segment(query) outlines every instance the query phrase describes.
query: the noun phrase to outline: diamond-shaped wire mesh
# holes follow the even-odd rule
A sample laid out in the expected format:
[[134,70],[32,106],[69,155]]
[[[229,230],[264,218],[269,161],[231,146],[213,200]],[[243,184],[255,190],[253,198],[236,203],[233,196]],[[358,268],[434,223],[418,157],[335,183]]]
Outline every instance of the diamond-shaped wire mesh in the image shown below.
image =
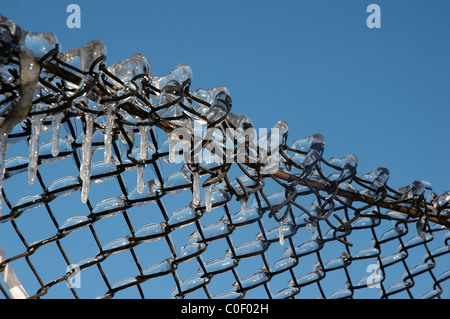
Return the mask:
[[[441,297],[449,276],[449,213],[450,191],[439,196],[428,190],[429,185],[421,180],[396,190],[388,186],[389,170],[380,167],[370,173],[357,176],[357,156],[324,159],[324,138],[319,134],[289,142],[287,122],[281,121],[276,125],[281,141],[277,161],[264,161],[259,152],[252,153],[254,138],[243,133],[253,125],[248,117],[231,113],[231,98],[226,88],[191,90],[191,68],[183,64],[162,77],[152,75],[145,57],[138,55],[109,67],[105,64],[103,42],[92,41],[82,48],[60,53],[54,35],[27,32],[0,15],[2,34],[1,99],[2,171],[2,208],[0,217],[1,271],[0,291],[4,297],[57,298],[130,297],[155,298],[241,298],[245,297],[290,298],[332,298]],[[226,130],[233,128],[246,147],[243,161],[238,161],[238,147],[235,142],[231,150],[233,162],[220,162],[218,152],[207,147],[221,141],[212,137],[205,142],[203,129],[194,127],[199,121],[222,139],[227,137]],[[170,133],[182,127],[195,137],[204,137],[195,147],[203,152],[202,159],[176,162],[174,155],[193,159],[177,147],[187,139]],[[19,107],[29,107],[21,118],[18,114]]]

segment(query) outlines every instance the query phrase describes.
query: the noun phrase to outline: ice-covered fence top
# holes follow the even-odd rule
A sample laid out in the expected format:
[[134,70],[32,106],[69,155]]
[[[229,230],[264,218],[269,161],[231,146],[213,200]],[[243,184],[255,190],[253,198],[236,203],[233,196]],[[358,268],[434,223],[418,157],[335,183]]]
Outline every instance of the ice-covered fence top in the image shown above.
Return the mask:
[[[51,201],[58,190],[80,186],[82,203],[88,202],[92,173],[93,148],[103,146],[105,171],[131,168],[137,170],[136,189],[115,204],[118,210],[147,198],[158,198],[189,183],[192,193],[191,210],[203,213],[234,198],[240,202],[243,220],[252,218],[247,213],[248,199],[257,195],[257,205],[280,224],[277,239],[283,244],[286,235],[292,237],[292,206],[301,209],[308,216],[305,220],[308,229],[320,221],[325,221],[332,229],[333,238],[349,246],[353,244],[345,239],[352,227],[364,214],[383,219],[400,220],[405,223],[415,223],[419,237],[424,238],[434,224],[450,227],[450,190],[441,195],[431,192],[431,184],[419,180],[397,190],[388,186],[389,170],[381,167],[357,177],[357,157],[352,154],[342,158],[324,159],[325,139],[320,133],[288,143],[288,124],[281,120],[270,130],[256,130],[250,118],[231,112],[232,103],[230,92],[224,87],[191,90],[192,71],[188,65],[182,64],[164,76],[152,75],[148,60],[141,54],[136,54],[125,60],[108,67],[105,63],[106,46],[100,41],[94,39],[81,48],[62,51],[54,33],[37,33],[26,31],[0,14],[0,108],[0,182],[27,168],[29,184],[35,183],[38,166],[46,161],[73,153],[73,149],[81,148],[81,158],[76,158],[80,177],[58,181],[47,189],[44,196],[11,206],[9,213],[0,214],[0,222],[7,222],[19,217],[28,207],[41,202]],[[155,165],[157,178],[144,181],[144,168],[162,158],[168,163],[184,162],[180,175],[173,179],[171,186],[162,183],[160,173]],[[6,159],[7,145],[23,137],[29,138],[29,159]],[[74,118],[83,122],[83,133],[75,139],[60,137],[60,128],[63,122],[73,129],[70,122]],[[282,186],[284,194],[282,201],[272,201],[263,193],[265,182],[268,178]],[[44,150],[40,143],[40,134],[50,126],[54,137]],[[304,208],[295,199],[306,194],[314,194],[315,200],[310,208]],[[156,127],[167,133],[167,140],[158,147],[153,134]],[[228,174],[233,165],[237,165],[244,175],[231,181]],[[121,141],[121,156],[113,156],[116,141]],[[335,213],[347,208],[354,214],[342,218]],[[79,220],[68,226],[74,229],[86,224],[86,220]],[[201,201],[201,188],[205,189],[205,200]],[[219,192],[221,200],[213,198]]]
[[[232,103],[229,91],[224,86],[211,89],[198,89],[190,93],[192,72],[189,66],[183,64],[164,76],[152,76],[147,59],[141,54],[135,54],[128,59],[108,67],[104,64],[106,47],[100,40],[93,40],[81,48],[60,52],[60,46],[55,33],[37,33],[25,31],[4,16],[0,16],[1,39],[0,63],[11,65],[2,69],[1,132],[2,141],[1,170],[3,176],[7,134],[14,133],[13,128],[23,120],[31,121],[31,139],[29,169],[29,182],[33,183],[37,161],[39,136],[42,122],[46,116],[53,116],[52,122],[55,140],[51,150],[54,157],[58,154],[58,129],[66,111],[76,112],[78,116],[84,116],[86,124],[80,176],[83,181],[88,181],[90,160],[88,150],[92,147],[93,119],[104,114],[106,121],[100,128],[104,130],[105,161],[110,161],[112,135],[118,131],[121,123],[135,125],[143,132],[153,125],[160,127],[169,134],[169,161],[174,161],[173,154],[177,151],[186,149],[186,135],[189,135],[188,147],[195,154],[183,154],[188,168],[196,177],[205,158],[204,154],[217,155],[207,159],[222,164],[203,187],[222,180],[213,176],[221,176],[230,162],[243,162],[292,184],[309,185],[329,193],[403,212],[417,219],[421,225],[426,221],[432,221],[448,226],[450,191],[439,196],[430,192],[427,202],[423,196],[430,183],[415,180],[411,185],[394,190],[388,187],[389,169],[378,168],[360,178],[356,178],[357,157],[353,154],[343,158],[331,158],[328,162],[322,158],[325,144],[323,136],[319,134],[296,140],[291,145],[287,146],[288,124],[280,120],[270,132],[259,137],[248,132],[255,132],[251,118],[230,112]],[[271,139],[280,143],[281,157],[271,149],[260,149]],[[146,141],[142,139],[143,149],[131,160],[145,162],[147,155],[145,148]],[[322,174],[320,169],[321,163],[340,171],[327,176]],[[134,139],[133,132],[120,132],[120,137],[129,144]],[[350,185],[352,181],[365,188],[360,191]],[[19,73],[13,65],[19,65]],[[213,132],[204,132],[213,127]]]

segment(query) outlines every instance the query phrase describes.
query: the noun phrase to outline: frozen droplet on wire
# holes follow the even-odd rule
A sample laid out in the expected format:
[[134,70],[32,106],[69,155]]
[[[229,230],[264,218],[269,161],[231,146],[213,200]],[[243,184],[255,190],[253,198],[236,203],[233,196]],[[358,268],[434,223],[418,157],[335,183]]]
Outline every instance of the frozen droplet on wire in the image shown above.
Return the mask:
[[424,196],[425,190],[426,188],[422,180],[416,180],[409,185],[404,187],[398,188],[397,191],[402,194],[400,198],[406,200],[411,199],[417,199],[423,196]]
[[[183,93],[183,89],[182,84],[178,79],[172,79],[168,81],[167,81],[161,89],[161,93],[159,96],[157,104],[159,106],[163,106],[167,105],[168,107],[173,104],[182,97]],[[165,114],[168,110],[167,109],[163,109],[161,114]]]
[[274,129],[277,129],[278,131],[278,141],[274,141],[278,146],[280,142],[281,142],[285,143],[287,139],[289,130],[289,127],[287,122],[283,120],[280,120],[275,124]]
[[[109,73],[110,72],[126,84],[132,80],[135,76],[143,74],[150,75],[150,67],[148,62],[146,58],[142,54],[136,53],[131,56],[130,58],[114,64],[108,68]],[[113,81],[113,84],[118,85],[117,81]]]
[[370,173],[364,174],[360,177],[364,180],[371,182],[371,187],[378,189],[379,188],[384,187],[389,178],[390,173],[388,169],[383,167],[379,167]]
[[343,168],[340,173],[335,173],[331,174],[328,178],[336,183],[339,183],[350,180],[356,174],[356,170],[358,163],[358,158],[353,154],[349,154],[344,158],[340,158],[334,157],[329,160],[329,163],[335,166]]
[[314,134],[308,138],[308,150],[304,160],[301,165],[301,167],[304,171],[304,175],[309,175],[311,172],[314,166],[322,157],[324,150],[325,141],[324,137],[320,134]]
[[54,33],[50,32],[37,33],[33,32],[26,32],[24,43],[24,48],[28,49],[34,56],[38,58],[42,58],[46,54],[53,49],[58,45],[58,41],[57,37]]
[[102,41],[94,39],[89,41],[86,45],[78,48],[69,50],[63,53],[61,57],[61,60],[67,63],[84,71],[89,70],[95,60],[106,54],[106,46]]
[[222,121],[232,108],[232,102],[230,94],[227,88],[223,87],[218,87],[212,90],[213,97],[212,101],[211,106],[205,116],[209,119],[208,120],[214,123]]
[[170,74],[175,77],[179,79],[181,83],[185,83],[191,81],[192,77],[193,77],[192,70],[190,66],[186,64],[179,64],[176,68],[169,73]]

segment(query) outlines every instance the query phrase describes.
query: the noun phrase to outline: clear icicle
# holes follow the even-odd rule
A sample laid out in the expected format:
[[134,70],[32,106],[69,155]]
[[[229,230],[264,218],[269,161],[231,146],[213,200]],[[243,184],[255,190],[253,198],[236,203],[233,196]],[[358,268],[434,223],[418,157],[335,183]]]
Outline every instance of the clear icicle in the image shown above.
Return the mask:
[[140,145],[140,159],[142,160],[146,160],[148,156],[147,150],[148,134],[148,126],[140,126],[139,129],[141,138]]
[[89,185],[90,181],[88,180],[83,180],[82,183],[81,199],[82,203],[86,203],[88,198],[89,190]]
[[284,234],[283,227],[284,229],[284,224],[283,220],[280,220],[279,227],[279,242],[281,246],[284,246]]
[[88,196],[90,179],[91,169],[92,146],[93,128],[93,122],[94,114],[90,113],[86,113],[85,117],[86,123],[86,129],[82,145],[82,161],[80,169],[80,177],[82,181],[82,190],[81,199],[83,203],[86,203]]
[[144,190],[144,170],[145,166],[143,165],[138,165],[137,170],[137,189],[138,193],[142,194]]
[[111,157],[112,137],[112,132],[114,121],[114,114],[111,109],[108,108],[106,112],[106,124],[105,128],[104,145],[105,143],[104,160],[107,164],[111,161]]
[[[140,143],[140,152],[138,156],[140,160],[144,161],[147,159],[148,155],[147,151],[148,131],[148,127],[146,126],[140,126],[139,129],[140,134],[141,138]],[[138,193],[142,194],[144,190],[144,172],[145,166],[143,165],[138,165],[137,170],[137,187]]]
[[[6,157],[7,143],[8,133],[2,132],[1,131],[0,148],[0,194],[1,194],[2,188],[2,184],[5,171],[5,165],[4,165]],[[1,214],[1,208],[2,202],[1,195],[0,196],[0,216]]]
[[53,132],[52,147],[52,156],[56,157],[59,153],[59,143],[60,129],[61,121],[63,117],[63,113],[57,113],[59,114],[55,114],[52,118],[52,128]]
[[242,214],[245,215],[246,215],[247,209],[247,200],[246,198],[242,198],[241,200],[240,198],[241,210]]
[[192,201],[194,206],[198,206],[199,202],[200,202],[200,193],[199,178],[199,174],[198,172],[194,172],[193,175],[193,201]]
[[417,232],[419,236],[423,239],[427,238],[426,237],[425,226],[425,220],[421,218],[417,220],[416,226]]
[[86,128],[82,145],[82,161],[80,171],[80,176],[83,181],[89,176],[91,159],[92,151],[93,124],[93,119],[94,115],[91,113],[86,113],[85,117],[86,123]]
[[175,161],[175,138],[174,134],[169,134],[168,138],[169,144],[169,163],[174,163]]
[[209,212],[211,211],[212,207],[212,185],[208,185],[205,189],[205,203],[206,211]]
[[37,170],[38,163],[39,145],[40,137],[42,129],[42,116],[34,116],[31,120],[32,124],[31,131],[31,138],[29,150],[29,154],[28,177],[28,181],[31,186],[35,181]]

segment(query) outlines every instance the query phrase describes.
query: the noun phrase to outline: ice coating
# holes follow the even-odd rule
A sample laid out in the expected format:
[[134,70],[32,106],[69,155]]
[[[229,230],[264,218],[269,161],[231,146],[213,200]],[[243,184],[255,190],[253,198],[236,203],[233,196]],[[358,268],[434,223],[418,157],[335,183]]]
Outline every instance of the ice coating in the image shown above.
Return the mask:
[[[148,76],[151,75],[150,67],[146,58],[142,54],[136,53],[131,56],[130,58],[114,64],[108,68],[109,73],[110,72],[122,81],[126,86],[135,76],[143,74]],[[114,80],[113,82],[116,86],[121,84]]]
[[299,167],[304,171],[303,175],[306,176],[311,173],[314,166],[322,157],[324,151],[325,141],[324,137],[320,134],[314,134],[309,137],[304,139],[299,139],[294,142],[292,148],[300,151],[306,153],[304,158]]
[[[230,113],[231,107],[231,99],[229,91],[224,87],[217,87],[211,90],[197,89],[192,95],[203,100],[205,104],[200,103],[198,110],[211,124],[220,125],[225,118],[237,129],[242,131],[253,126],[251,119],[247,117]],[[192,71],[188,65],[179,65],[176,69],[161,77],[155,77],[152,83],[161,90],[156,105],[162,108],[156,111],[162,116],[170,119],[183,115],[176,103],[182,101],[184,86],[191,81]],[[271,131],[264,137],[260,138],[260,149],[267,153],[265,157],[261,158],[263,165],[262,172],[269,174],[276,173],[280,167],[281,157],[277,153],[279,144],[286,144],[289,129],[286,121],[278,121],[274,127],[275,131]],[[112,83],[123,85],[131,81],[138,75],[150,75],[150,68],[145,57],[140,54],[135,54],[128,59],[117,63],[108,68],[109,72],[122,82],[121,84],[112,78]],[[324,137],[319,134],[314,134],[303,141],[299,140],[295,142],[292,148],[299,150],[304,153],[304,160],[300,163],[300,167],[303,171],[303,176],[308,176],[316,162],[321,160],[324,149]],[[104,54],[106,50],[104,45],[101,41],[93,40],[83,47],[64,52],[61,59],[68,63],[76,63],[75,59],[79,59],[80,68],[86,70],[93,62]],[[104,133],[105,157],[105,162],[109,162],[111,155],[111,147],[112,129],[116,118],[112,110],[115,105],[105,105],[105,129]],[[356,173],[357,158],[353,154],[343,158],[338,166],[342,168],[341,172],[331,177],[337,184],[346,181]],[[148,126],[138,126],[141,138],[140,153],[140,160],[147,159],[146,147],[147,143],[147,135],[143,131]],[[173,163],[176,158],[175,145],[178,137],[169,135],[168,141],[169,145],[169,163]],[[143,167],[137,167],[139,192],[143,191]],[[85,182],[87,166],[85,162],[80,176]],[[242,213],[246,214],[246,206],[241,198],[240,201]],[[194,203],[197,202],[197,190],[193,195]],[[244,137],[250,144],[254,143],[252,138]],[[89,183],[84,183],[83,189],[87,191]],[[129,139],[134,141],[134,137],[129,135]],[[55,142],[54,154],[57,153]],[[207,209],[211,208],[208,201]],[[54,133],[58,131],[55,126]],[[168,112],[171,107],[172,111]]]
[[223,120],[228,113],[231,109],[232,103],[229,91],[223,87],[218,87],[214,93],[214,98],[213,96],[212,104],[210,108],[206,114],[206,117],[212,122],[217,122]]
[[106,54],[106,46],[102,41],[98,40],[90,40],[87,44],[79,48],[69,50],[62,53],[61,59],[65,62],[70,64],[78,68],[83,71],[88,71],[92,65],[94,61]]
[[425,186],[423,182],[419,180],[413,182],[409,185],[404,187],[399,188],[397,191],[402,194],[402,198],[405,199],[416,199],[419,197],[424,195],[425,191]]
[[37,58],[42,58],[46,54],[60,44],[55,34],[50,32],[39,33],[31,32],[26,32],[23,47],[28,50]]

